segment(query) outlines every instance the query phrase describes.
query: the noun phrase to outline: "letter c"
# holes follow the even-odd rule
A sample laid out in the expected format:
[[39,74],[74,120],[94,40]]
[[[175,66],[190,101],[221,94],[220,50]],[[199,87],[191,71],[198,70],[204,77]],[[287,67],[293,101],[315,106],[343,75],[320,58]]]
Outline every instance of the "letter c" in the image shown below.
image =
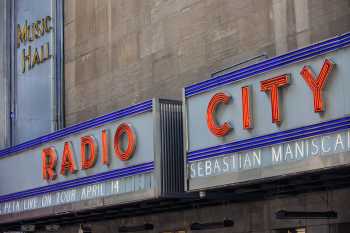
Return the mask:
[[227,122],[225,122],[221,125],[218,125],[215,119],[214,115],[216,111],[217,107],[220,103],[228,104],[228,103],[231,98],[232,97],[222,92],[219,92],[214,95],[211,99],[208,105],[207,110],[207,116],[206,114],[207,120],[207,126],[211,133],[218,137],[221,137],[226,135],[232,129],[231,125]]

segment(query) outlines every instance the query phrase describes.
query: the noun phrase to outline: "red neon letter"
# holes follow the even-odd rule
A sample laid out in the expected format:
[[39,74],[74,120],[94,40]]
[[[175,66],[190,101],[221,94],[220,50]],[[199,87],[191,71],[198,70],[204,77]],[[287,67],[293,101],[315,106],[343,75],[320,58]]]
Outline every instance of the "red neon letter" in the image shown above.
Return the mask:
[[[125,123],[121,123],[118,127],[115,134],[114,141],[114,147],[115,153],[120,159],[124,161],[129,160],[132,156],[134,152],[136,143],[136,137],[132,129],[131,125]],[[124,133],[127,137],[127,147],[125,151],[123,149],[121,143],[121,138]]]
[[317,78],[315,80],[315,74],[314,74],[309,66],[304,66],[301,72],[300,73],[301,75],[308,85],[312,92],[314,100],[314,112],[320,112],[324,111],[324,106],[322,96],[322,92],[324,88],[329,75],[333,68],[334,64],[331,60],[327,59],[326,59]]
[[216,93],[211,99],[208,105],[207,110],[207,126],[210,131],[216,136],[220,137],[224,136],[232,129],[231,125],[227,122],[226,122],[222,125],[221,126],[217,125],[214,115],[218,105],[221,103],[228,104],[229,100],[230,100],[231,96],[224,94],[226,93],[221,92],[220,93]]
[[76,172],[76,167],[73,153],[71,149],[71,145],[70,142],[65,142],[64,144],[64,148],[62,158],[61,169],[60,173],[65,176],[67,175],[67,172],[69,172],[72,174]]
[[242,87],[242,116],[243,128],[246,129],[252,128],[251,112],[250,107],[250,90],[249,86],[246,86]]
[[279,124],[281,121],[279,103],[279,87],[282,87],[288,85],[289,81],[289,75],[285,74],[284,75],[278,76],[277,77],[261,81],[261,91],[268,92],[270,92],[271,107],[272,115],[272,123],[274,123]]
[[[97,157],[96,155],[97,145],[95,139],[91,136],[85,136],[81,138],[81,168],[83,169],[87,169],[91,168],[95,165]],[[88,155],[87,153],[88,151]]]
[[56,179],[56,169],[55,171],[57,161],[57,157],[55,149],[52,147],[47,147],[49,148],[44,148],[42,151],[42,171],[43,179],[47,180],[47,181]]
[[109,164],[109,155],[108,150],[107,135],[107,131],[108,130],[104,129],[102,131],[102,163],[108,166]]

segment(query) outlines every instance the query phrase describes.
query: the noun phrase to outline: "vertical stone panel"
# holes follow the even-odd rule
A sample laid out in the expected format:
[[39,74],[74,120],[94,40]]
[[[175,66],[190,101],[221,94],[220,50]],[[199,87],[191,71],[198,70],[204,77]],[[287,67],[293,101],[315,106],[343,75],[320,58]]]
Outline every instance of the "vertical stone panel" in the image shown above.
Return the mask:
[[287,0],[273,0],[273,8],[272,6],[273,12],[274,32],[276,48],[276,54],[280,54],[284,53],[288,51],[287,34]]
[[302,47],[307,45],[310,44],[310,33],[309,29],[310,25],[309,20],[309,10],[308,1],[306,0],[294,0],[295,19],[296,23],[296,29],[297,45],[298,47]]

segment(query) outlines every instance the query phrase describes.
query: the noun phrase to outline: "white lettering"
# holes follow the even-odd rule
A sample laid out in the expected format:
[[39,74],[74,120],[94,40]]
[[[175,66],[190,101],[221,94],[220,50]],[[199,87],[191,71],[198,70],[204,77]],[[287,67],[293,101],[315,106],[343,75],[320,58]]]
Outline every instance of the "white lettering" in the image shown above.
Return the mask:
[[291,160],[294,158],[294,157],[290,144],[288,143],[286,146],[285,158],[283,159],[288,160],[288,155]]
[[198,162],[197,167],[198,172],[198,176],[204,176],[204,174],[200,172],[202,172],[203,171],[202,162]]
[[112,181],[111,184],[111,192],[112,194],[119,193],[119,182],[117,179],[116,181]]
[[214,165],[214,174],[221,173],[221,168],[220,168],[218,160],[216,158]]
[[300,142],[295,142],[295,155],[296,159],[298,159],[298,155],[300,155],[300,158],[304,158],[304,141],[298,141]]
[[13,204],[13,211],[16,212],[20,211],[20,202],[19,201],[15,201]]
[[253,160],[254,158],[253,162],[253,165],[254,167],[261,166],[261,150],[258,150],[258,152],[254,151],[253,154]]
[[[311,141],[312,147],[313,149],[311,151],[311,155],[315,156],[316,155],[319,153],[319,148],[317,144],[316,143],[316,139],[312,139]],[[316,150],[313,150],[314,148]]]
[[242,160],[241,156],[238,156],[239,162],[239,169],[243,168],[242,167]]
[[196,176],[196,172],[193,162],[190,166],[191,173],[190,177],[191,175],[191,178]]
[[224,169],[223,167],[223,172],[228,172],[229,170],[229,165],[226,160],[228,158],[224,157],[223,159]]
[[235,169],[236,167],[236,157],[239,156],[235,153],[232,157],[232,169]]
[[327,148],[329,149],[326,149],[325,144],[325,139],[327,138],[328,141],[330,137],[331,136],[324,136],[323,138],[322,136],[321,143],[321,148],[323,153],[327,153],[331,151],[331,148],[328,144]]
[[76,200],[76,190],[67,190],[69,191],[58,192],[56,195],[56,202],[57,204],[66,203],[72,202]]
[[9,202],[10,203],[5,203],[4,208],[4,212],[6,213],[10,213],[11,203]]
[[28,210],[37,208],[37,198],[29,198],[31,199],[27,199],[23,201],[23,208],[24,210]]
[[278,163],[282,161],[282,145],[280,145],[278,146],[278,150],[277,154],[276,151],[275,147],[272,147],[272,163],[275,164],[273,163]]
[[41,206],[43,207],[47,207],[52,205],[52,198],[51,194],[47,194],[49,195],[44,195],[41,199]]
[[305,141],[306,147],[306,157],[309,157],[309,141],[307,140]]
[[341,150],[344,151],[345,149],[343,142],[342,136],[341,134],[337,134],[336,139],[334,150],[334,151],[338,151],[337,150],[339,144],[341,146]]
[[98,193],[97,190],[98,192],[98,186],[97,185],[93,185],[92,188],[91,198],[92,197],[96,197]]
[[212,171],[212,167],[211,169],[212,164],[210,160],[206,160],[208,161],[205,161],[205,174],[206,176],[211,175]]
[[248,152],[245,156],[244,163],[244,169],[248,169],[251,168],[251,163]]

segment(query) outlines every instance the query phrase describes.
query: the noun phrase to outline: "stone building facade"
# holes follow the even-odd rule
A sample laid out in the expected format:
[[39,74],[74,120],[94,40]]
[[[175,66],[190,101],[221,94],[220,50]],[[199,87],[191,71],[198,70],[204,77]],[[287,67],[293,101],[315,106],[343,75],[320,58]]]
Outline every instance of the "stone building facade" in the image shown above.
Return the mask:
[[[70,126],[154,97],[163,97],[181,100],[183,87],[253,63],[285,53],[350,31],[350,0],[64,0],[64,18],[63,22],[64,40],[64,110],[65,126]],[[350,225],[350,214],[348,201],[350,193],[348,178],[342,173],[343,183],[316,186],[315,188],[302,187],[294,192],[279,192],[283,185],[278,183],[266,193],[247,198],[242,193],[237,201],[226,197],[227,193],[219,194],[204,204],[198,199],[192,204],[190,200],[181,205],[175,203],[170,205],[181,207],[169,211],[165,208],[158,211],[151,206],[144,212],[115,217],[104,219],[103,214],[97,219],[82,219],[71,224],[67,223],[60,226],[58,232],[77,232],[81,224],[88,226],[92,232],[118,232],[118,227],[125,225],[140,225],[151,222],[155,229],[141,232],[196,232],[189,229],[193,222],[214,222],[232,218],[235,226],[221,229],[203,230],[199,232],[272,233],[300,233],[303,228],[308,233],[347,233]],[[307,220],[303,219],[277,220],[274,213],[284,209],[295,209],[301,211],[323,211],[336,210],[338,215],[337,219]],[[9,39],[0,35],[1,54],[0,63],[0,92],[6,92],[3,85],[9,85],[6,79],[8,64],[2,60],[10,52],[4,48]],[[8,144],[6,137],[7,128],[0,128],[0,143]],[[8,27],[8,23],[3,16],[0,20],[0,28]],[[85,209],[92,209],[95,202],[91,202]],[[0,122],[8,121],[1,114]],[[37,232],[48,232],[40,228]]]
[[165,1],[152,0],[148,1],[128,0],[124,1],[102,0],[68,0],[64,5],[65,101],[65,111],[66,125],[71,125],[137,102],[154,97],[181,98],[182,94],[181,90],[186,85],[210,78],[214,73],[250,58],[264,54],[271,57],[350,31],[350,3],[346,0],[233,0],[187,0]]
[[[65,4],[64,16],[65,48],[65,110],[66,124],[70,125],[152,97],[163,97],[181,99],[183,86],[210,78],[217,72],[245,60],[264,54],[271,57],[347,32],[350,28],[350,2],[346,0],[211,0],[137,1],[89,0],[73,1],[67,0]],[[120,225],[154,222],[156,227],[154,232],[175,232],[175,230],[188,230],[191,222],[207,222],[229,218],[235,219],[235,226],[231,229],[209,230],[201,232],[273,232],[273,229],[284,229],[296,227],[306,227],[308,233],[343,232],[330,223],[350,222],[349,209],[340,207],[346,202],[350,190],[342,189],[333,191],[302,194],[287,197],[230,204],[220,204],[216,206],[195,209],[196,207],[180,211],[117,219],[92,224],[93,232],[109,232],[114,230]],[[293,220],[283,221],[275,219],[274,213],[279,209],[325,210],[337,206],[341,209],[338,220]],[[68,227],[64,230],[74,232],[76,228]],[[259,56],[256,61],[265,59]]]

